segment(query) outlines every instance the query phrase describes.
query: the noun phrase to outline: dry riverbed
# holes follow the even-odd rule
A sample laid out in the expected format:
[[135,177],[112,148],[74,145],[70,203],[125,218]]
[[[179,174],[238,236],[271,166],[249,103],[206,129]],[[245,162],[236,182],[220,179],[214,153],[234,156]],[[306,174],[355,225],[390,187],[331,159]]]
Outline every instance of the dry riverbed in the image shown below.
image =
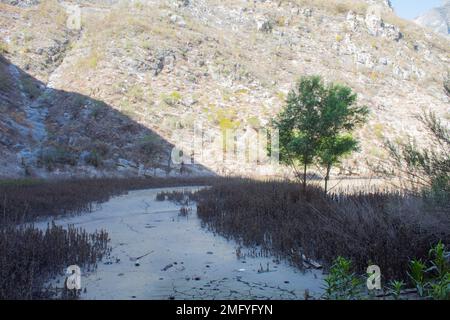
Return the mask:
[[[70,224],[91,231],[104,229],[110,234],[112,251],[109,257],[100,262],[95,272],[82,272],[82,292],[81,299],[304,299],[306,289],[313,298],[322,294],[323,276],[321,270],[311,270],[304,273],[282,261],[270,257],[238,258],[236,251],[239,246],[236,242],[227,240],[201,227],[201,221],[197,218],[195,204],[190,205],[191,210],[188,216],[179,215],[181,206],[169,201],[155,201],[156,196],[159,191],[188,190],[197,190],[198,186],[134,191],[122,196],[113,198],[92,213],[58,219],[54,223],[65,226]],[[47,222],[42,222],[38,226],[44,227]]]

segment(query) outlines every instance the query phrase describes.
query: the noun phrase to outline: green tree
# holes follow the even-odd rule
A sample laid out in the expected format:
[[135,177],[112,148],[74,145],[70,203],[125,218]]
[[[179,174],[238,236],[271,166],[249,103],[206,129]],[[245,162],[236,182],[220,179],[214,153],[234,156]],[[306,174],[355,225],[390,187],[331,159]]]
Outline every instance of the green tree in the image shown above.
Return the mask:
[[368,113],[368,108],[356,106],[357,97],[349,87],[335,84],[325,85],[320,76],[310,76],[301,78],[287,97],[286,105],[274,122],[274,127],[279,130],[280,160],[284,163],[292,166],[297,176],[301,175],[297,169],[299,164],[303,166],[303,189],[306,190],[307,168],[317,160],[327,168],[326,181],[327,186],[332,165],[337,164],[342,157],[356,149],[357,141],[349,134],[357,125],[364,122]]
[[340,162],[342,157],[349,154],[354,151],[358,149],[358,141],[349,134],[338,134],[334,136],[328,137],[323,139],[318,154],[319,160],[321,165],[325,167],[326,171],[325,180],[325,194],[328,190],[328,182],[330,178],[330,174],[332,166]]
[[337,84],[330,84],[326,89],[326,93],[321,106],[320,128],[319,130],[321,138],[318,149],[318,156],[320,164],[324,166],[326,170],[325,181],[325,194],[328,190],[328,183],[332,166],[340,162],[343,157],[358,149],[358,141],[350,134],[357,126],[362,124],[366,121],[368,113],[367,107],[356,105],[357,99],[357,95],[348,87]]
[[318,146],[320,138],[319,127],[320,114],[319,109],[325,91],[325,87],[320,77],[316,76],[304,77],[299,80],[296,86],[288,95],[285,107],[280,113],[274,123],[275,128],[279,130],[280,161],[288,165],[292,166],[298,178],[300,177],[298,166],[303,165],[303,190],[306,190],[307,171],[307,167],[312,164],[317,154]]

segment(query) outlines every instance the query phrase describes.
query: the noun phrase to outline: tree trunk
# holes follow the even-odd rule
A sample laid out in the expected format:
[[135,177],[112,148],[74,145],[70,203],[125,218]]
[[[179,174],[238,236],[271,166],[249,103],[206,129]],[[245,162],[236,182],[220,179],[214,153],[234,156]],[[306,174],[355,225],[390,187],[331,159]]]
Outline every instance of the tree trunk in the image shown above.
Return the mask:
[[330,177],[331,165],[332,164],[328,164],[327,166],[325,180],[325,194],[327,194],[328,190],[328,182]]
[[169,175],[171,170],[172,154],[173,153],[169,152],[168,162],[167,164],[166,175]]
[[306,187],[307,171],[307,165],[305,162],[304,166],[303,177],[303,192],[306,193]]

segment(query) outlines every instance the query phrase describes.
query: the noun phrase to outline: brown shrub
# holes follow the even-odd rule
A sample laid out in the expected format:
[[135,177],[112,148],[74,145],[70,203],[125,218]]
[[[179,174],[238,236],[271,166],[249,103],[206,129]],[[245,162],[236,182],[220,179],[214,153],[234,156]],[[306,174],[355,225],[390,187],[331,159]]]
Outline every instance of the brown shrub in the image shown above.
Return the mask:
[[46,297],[42,287],[51,276],[62,272],[70,265],[75,264],[90,269],[95,268],[98,260],[108,253],[108,234],[102,231],[89,234],[84,231],[70,226],[67,230],[53,224],[45,231],[37,229],[32,226],[12,227],[0,228],[0,246],[1,250],[0,261],[0,299],[30,299]]
[[130,190],[163,187],[170,187],[188,185],[208,185],[212,178],[132,178],[128,179],[112,178],[103,178],[101,179],[83,179],[50,181],[38,180],[0,180],[0,227],[5,225],[32,221],[37,218],[49,216],[58,216],[68,214],[76,214],[87,211],[92,211],[97,205],[108,200],[111,196],[123,194]]
[[427,208],[420,198],[399,194],[372,193],[352,195],[335,195],[325,197],[322,189],[310,187],[306,194],[302,194],[298,185],[286,182],[259,182],[247,180],[225,180],[211,188],[199,191],[196,195],[198,214],[206,226],[228,238],[232,238],[246,246],[261,248],[261,252],[268,252],[287,259],[302,268],[302,255],[329,265],[336,256],[350,257],[359,272],[364,273],[369,264],[376,264],[380,266],[385,279],[406,279],[407,262],[413,257],[426,258],[431,245],[441,239],[445,245],[450,245],[450,217],[448,213],[431,208]]

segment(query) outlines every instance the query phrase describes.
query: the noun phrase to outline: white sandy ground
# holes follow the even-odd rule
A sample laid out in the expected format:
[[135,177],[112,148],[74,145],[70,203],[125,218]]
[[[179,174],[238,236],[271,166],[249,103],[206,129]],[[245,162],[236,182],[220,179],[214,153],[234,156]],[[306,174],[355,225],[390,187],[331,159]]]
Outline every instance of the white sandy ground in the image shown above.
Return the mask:
[[[112,250],[111,256],[100,262],[95,272],[82,273],[82,288],[87,290],[81,294],[81,299],[303,299],[306,288],[310,295],[317,297],[323,292],[323,273],[318,270],[311,270],[304,273],[286,263],[270,258],[252,258],[238,259],[236,255],[237,243],[216,235],[201,227],[201,222],[197,217],[194,203],[192,207],[192,213],[187,217],[179,216],[180,206],[170,201],[156,201],[155,197],[159,191],[186,190],[195,190],[199,187],[182,187],[175,188],[134,191],[126,195],[116,197],[105,203],[97,210],[91,213],[57,219],[54,223],[64,226],[70,224],[91,231],[105,229],[110,234]],[[266,270],[269,263],[269,272],[257,272],[262,267]],[[45,227],[48,222],[40,222],[37,227]],[[147,254],[137,262],[135,258]],[[58,286],[62,285],[61,279]]]

